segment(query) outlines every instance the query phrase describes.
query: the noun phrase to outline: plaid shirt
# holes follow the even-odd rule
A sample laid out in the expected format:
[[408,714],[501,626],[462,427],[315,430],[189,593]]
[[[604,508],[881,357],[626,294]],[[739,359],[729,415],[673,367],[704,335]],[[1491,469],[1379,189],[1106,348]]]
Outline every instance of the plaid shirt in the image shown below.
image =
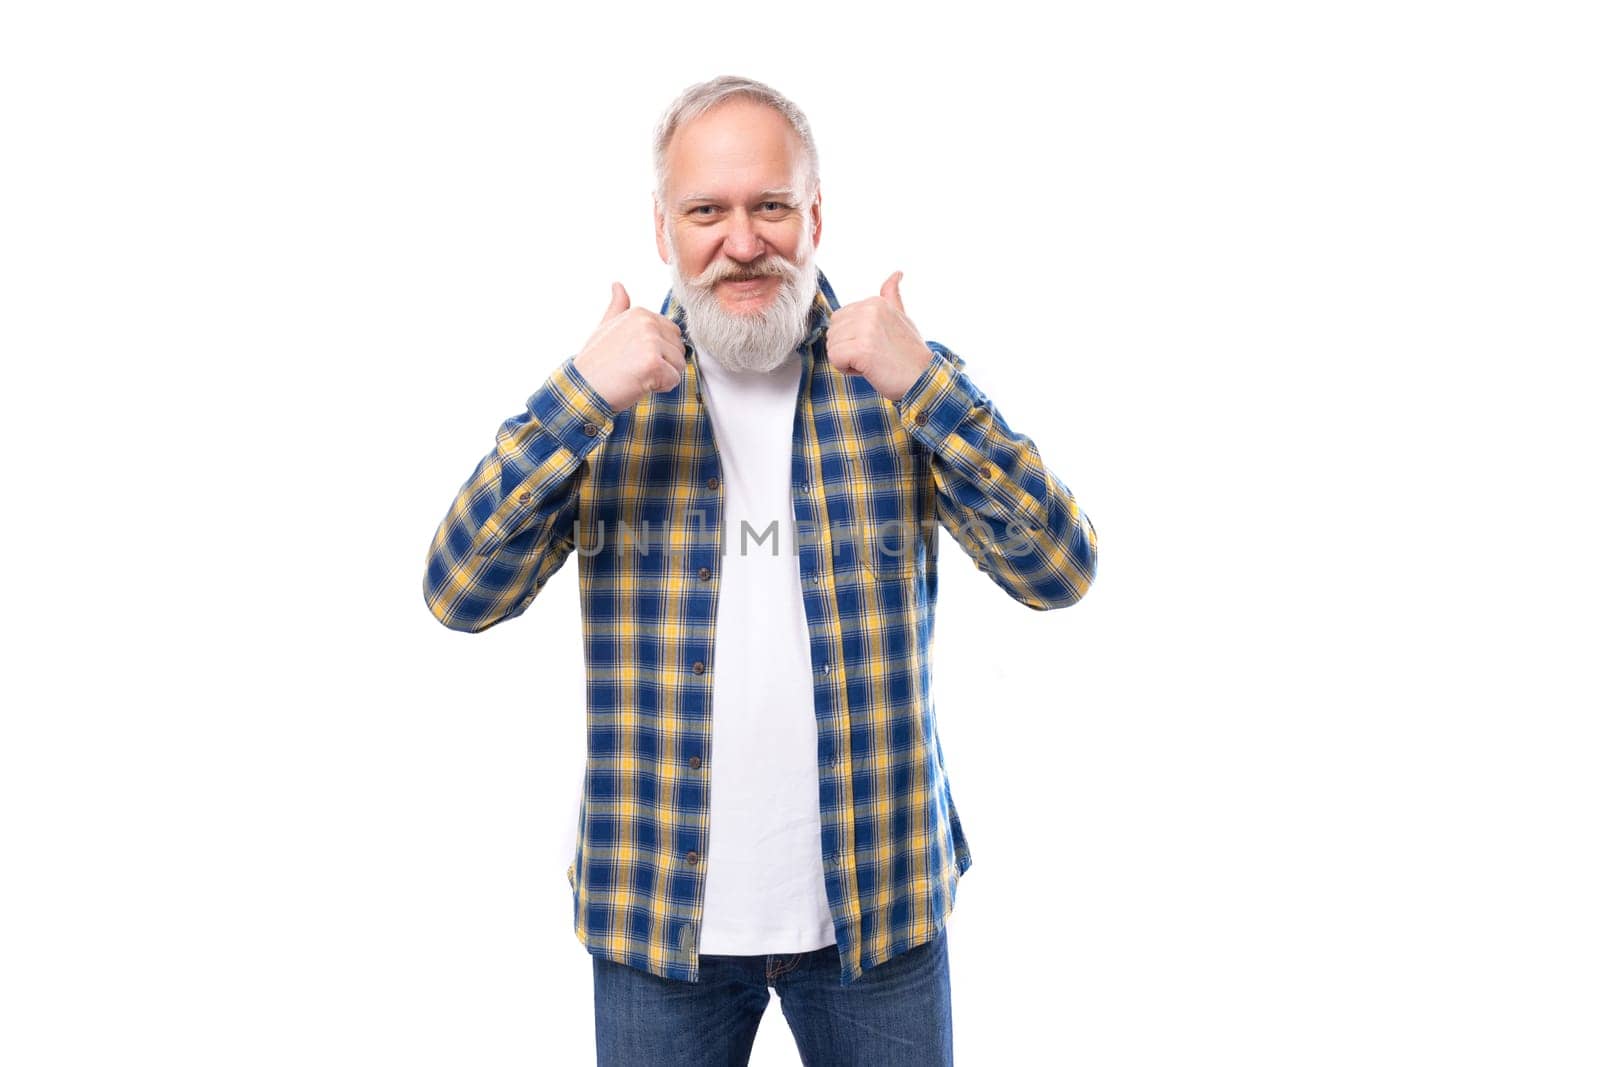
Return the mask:
[[[717,450],[680,304],[670,293],[661,309],[685,334],[686,375],[677,387],[615,413],[568,358],[499,431],[437,529],[426,562],[424,596],[435,617],[451,629],[475,633],[522,613],[576,548],[586,667],[587,762],[571,883],[575,931],[589,953],[666,978],[696,981],[707,856],[716,611],[723,537],[723,494]],[[1032,440],[1013,431],[964,372],[964,360],[934,341],[930,365],[898,402],[881,398],[863,376],[842,374],[826,359],[826,329],[838,302],[820,271],[793,427],[791,489],[818,730],[820,848],[842,970],[841,986],[942,930],[971,856],[953,800],[937,734],[930,669],[940,525],[1008,595],[1038,611],[1071,605],[1084,595],[1096,572],[1096,532],[1070,492],[1044,465]]]

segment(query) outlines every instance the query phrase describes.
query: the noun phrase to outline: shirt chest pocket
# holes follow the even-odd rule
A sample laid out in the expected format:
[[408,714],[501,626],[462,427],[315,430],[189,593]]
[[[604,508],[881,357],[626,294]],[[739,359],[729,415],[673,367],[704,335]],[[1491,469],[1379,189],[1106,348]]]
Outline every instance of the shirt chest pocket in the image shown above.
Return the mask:
[[920,543],[931,531],[923,529],[922,506],[927,457],[917,450],[910,435],[885,421],[867,431],[846,449],[847,489],[850,497],[857,553],[867,573],[880,581],[907,580],[925,567],[926,548]]

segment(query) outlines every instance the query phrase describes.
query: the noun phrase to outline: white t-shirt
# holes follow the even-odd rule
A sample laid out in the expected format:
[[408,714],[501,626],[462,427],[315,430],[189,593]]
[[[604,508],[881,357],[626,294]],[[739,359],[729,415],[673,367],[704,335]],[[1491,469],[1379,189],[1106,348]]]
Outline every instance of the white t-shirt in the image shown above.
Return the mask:
[[715,632],[708,838],[705,850],[705,898],[699,949],[702,954],[745,955],[809,952],[837,941],[826,893],[821,852],[818,761],[809,633],[804,609],[791,496],[792,438],[801,368],[798,350],[772,373],[731,371],[698,350],[693,356],[714,431],[724,489],[724,543]]

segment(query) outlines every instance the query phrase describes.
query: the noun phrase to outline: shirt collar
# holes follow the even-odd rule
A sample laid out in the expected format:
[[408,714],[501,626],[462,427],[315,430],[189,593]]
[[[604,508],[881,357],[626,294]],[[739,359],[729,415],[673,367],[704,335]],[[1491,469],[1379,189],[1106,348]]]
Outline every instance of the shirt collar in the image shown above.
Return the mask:
[[[811,309],[809,333],[798,347],[802,349],[811,349],[826,330],[831,320],[831,314],[839,305],[831,286],[819,266],[817,273],[817,289]],[[687,337],[686,312],[674,293],[670,290],[659,312],[679,325],[681,332]]]

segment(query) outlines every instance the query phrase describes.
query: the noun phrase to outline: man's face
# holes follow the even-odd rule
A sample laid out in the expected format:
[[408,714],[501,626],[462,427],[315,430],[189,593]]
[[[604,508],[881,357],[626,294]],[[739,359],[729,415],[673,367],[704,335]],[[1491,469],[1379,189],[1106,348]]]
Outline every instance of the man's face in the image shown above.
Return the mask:
[[723,103],[677,130],[666,154],[666,202],[655,211],[658,252],[673,269],[674,292],[685,308],[688,331],[694,345],[735,370],[772,370],[804,339],[817,282],[813,252],[821,232],[820,193],[803,202],[803,146],[777,110],[737,98]]

